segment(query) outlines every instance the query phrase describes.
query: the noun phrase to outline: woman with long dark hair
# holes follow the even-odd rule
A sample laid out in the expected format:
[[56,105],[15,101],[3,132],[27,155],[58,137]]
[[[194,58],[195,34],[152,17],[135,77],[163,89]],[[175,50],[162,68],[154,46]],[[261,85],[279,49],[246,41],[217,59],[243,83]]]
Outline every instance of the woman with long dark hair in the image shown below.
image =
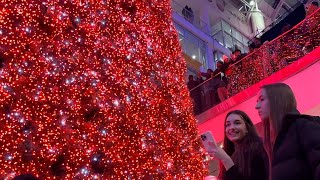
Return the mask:
[[264,149],[263,144],[261,139],[258,135],[254,125],[248,115],[242,111],[238,110],[235,110],[228,113],[225,120],[225,133],[223,145],[223,149],[219,147],[215,144],[211,143],[214,149],[214,152],[208,152],[221,162],[220,171],[219,177],[224,180],[258,180],[268,180],[269,176],[269,163],[267,154]]
[[266,149],[272,162],[271,175],[272,179],[276,180],[281,179],[288,179],[292,180],[299,179],[317,180],[320,179],[320,118],[306,115],[302,115],[298,112],[296,100],[292,89],[287,85],[283,83],[276,83],[263,86],[258,94],[258,98],[256,108],[264,125],[265,140],[264,140]]

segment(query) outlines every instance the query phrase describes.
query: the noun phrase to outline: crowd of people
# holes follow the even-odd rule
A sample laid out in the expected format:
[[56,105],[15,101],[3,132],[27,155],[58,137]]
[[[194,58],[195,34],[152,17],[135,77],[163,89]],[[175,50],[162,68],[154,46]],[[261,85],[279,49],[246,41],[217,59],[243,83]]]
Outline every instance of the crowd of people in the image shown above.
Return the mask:
[[[196,77],[189,75],[187,85],[190,91],[190,95],[193,99],[195,104],[195,114],[199,114],[204,110],[206,110],[219,103],[227,99],[228,97],[227,87],[229,83],[228,74],[230,70],[229,67],[234,64],[240,64],[242,58],[246,56],[246,54],[242,54],[240,50],[238,48],[231,53],[231,59],[224,55],[223,56],[223,60],[217,62],[215,71],[208,69],[207,72],[199,72]],[[206,98],[202,98],[203,95]]]
[[[264,46],[270,42],[265,42],[262,44],[260,38],[253,38],[252,43],[249,47],[249,55],[245,53],[243,54],[239,49],[235,49],[232,53],[229,58],[224,54],[221,60],[217,62],[215,71],[208,69],[207,72],[200,72],[195,76],[190,74],[189,76],[187,85],[190,91],[190,95],[194,102],[194,113],[197,115],[207,110],[223,101],[240,91],[244,90],[243,88],[250,86],[250,84],[244,85],[234,90],[229,86],[244,84],[247,79],[242,79],[247,70],[245,69],[255,68],[251,65],[259,66],[260,69],[254,69],[256,75],[260,77],[263,73],[269,75],[280,70],[281,69],[300,58],[302,54],[306,54],[307,53],[299,52],[308,49],[312,49],[319,45],[319,38],[312,38],[314,30],[320,25],[317,19],[315,21],[305,21],[301,28],[303,31],[302,33],[300,29],[293,31],[292,27],[288,24],[283,27],[282,33],[286,34],[273,43],[277,45],[278,48],[271,46],[271,48],[267,48]],[[315,0],[306,9],[307,18],[317,10],[319,5]],[[269,66],[268,68],[264,61],[261,59],[260,54],[255,52],[256,50],[263,51],[267,51],[262,53],[270,53]],[[307,41],[300,40],[296,33],[300,33],[304,37],[308,37]],[[235,76],[234,73],[240,73],[239,76]],[[301,44],[291,44],[297,42]],[[230,78],[232,72],[233,79]],[[246,58],[245,62],[241,61]],[[258,82],[260,78],[256,78]],[[297,40],[292,41],[293,38]]]

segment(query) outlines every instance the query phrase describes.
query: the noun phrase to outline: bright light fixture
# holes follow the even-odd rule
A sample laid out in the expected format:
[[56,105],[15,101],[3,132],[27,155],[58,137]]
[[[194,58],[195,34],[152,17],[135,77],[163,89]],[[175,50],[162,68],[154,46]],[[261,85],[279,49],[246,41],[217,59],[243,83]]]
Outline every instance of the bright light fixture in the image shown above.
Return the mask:
[[254,0],[251,0],[249,4],[252,6],[255,4]]

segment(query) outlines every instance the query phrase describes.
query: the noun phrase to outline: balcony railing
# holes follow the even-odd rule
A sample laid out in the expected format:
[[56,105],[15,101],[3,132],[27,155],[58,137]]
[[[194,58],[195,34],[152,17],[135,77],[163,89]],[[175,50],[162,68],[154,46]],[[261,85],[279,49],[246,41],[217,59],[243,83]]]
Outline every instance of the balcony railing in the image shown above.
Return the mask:
[[209,28],[208,24],[201,19],[200,16],[195,15],[194,12],[191,11],[187,9],[178,3],[174,0],[171,1],[171,6],[174,12],[185,18],[188,21],[203,32],[208,35],[210,35]]
[[[320,9],[294,27],[270,42],[264,44],[259,48],[247,55],[239,61],[231,65],[224,71],[225,77],[227,77],[228,81],[227,89],[228,97],[231,97],[240,92],[255,84],[292,63],[298,60],[316,48],[320,46]],[[192,88],[190,92],[191,97],[193,98],[195,103],[195,114],[201,113],[220,103],[223,91],[223,83],[221,83],[221,76],[220,75],[208,79],[197,86]]]

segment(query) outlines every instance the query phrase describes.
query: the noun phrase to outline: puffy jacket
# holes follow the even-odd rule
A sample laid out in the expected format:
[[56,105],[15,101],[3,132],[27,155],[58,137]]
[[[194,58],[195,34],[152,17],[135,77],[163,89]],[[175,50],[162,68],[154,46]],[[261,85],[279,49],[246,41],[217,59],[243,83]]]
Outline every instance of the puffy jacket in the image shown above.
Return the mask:
[[272,172],[272,179],[275,180],[320,180],[320,118],[311,116],[297,114],[297,113],[292,114],[287,114],[284,118],[284,122],[283,126],[276,139],[273,149]]

